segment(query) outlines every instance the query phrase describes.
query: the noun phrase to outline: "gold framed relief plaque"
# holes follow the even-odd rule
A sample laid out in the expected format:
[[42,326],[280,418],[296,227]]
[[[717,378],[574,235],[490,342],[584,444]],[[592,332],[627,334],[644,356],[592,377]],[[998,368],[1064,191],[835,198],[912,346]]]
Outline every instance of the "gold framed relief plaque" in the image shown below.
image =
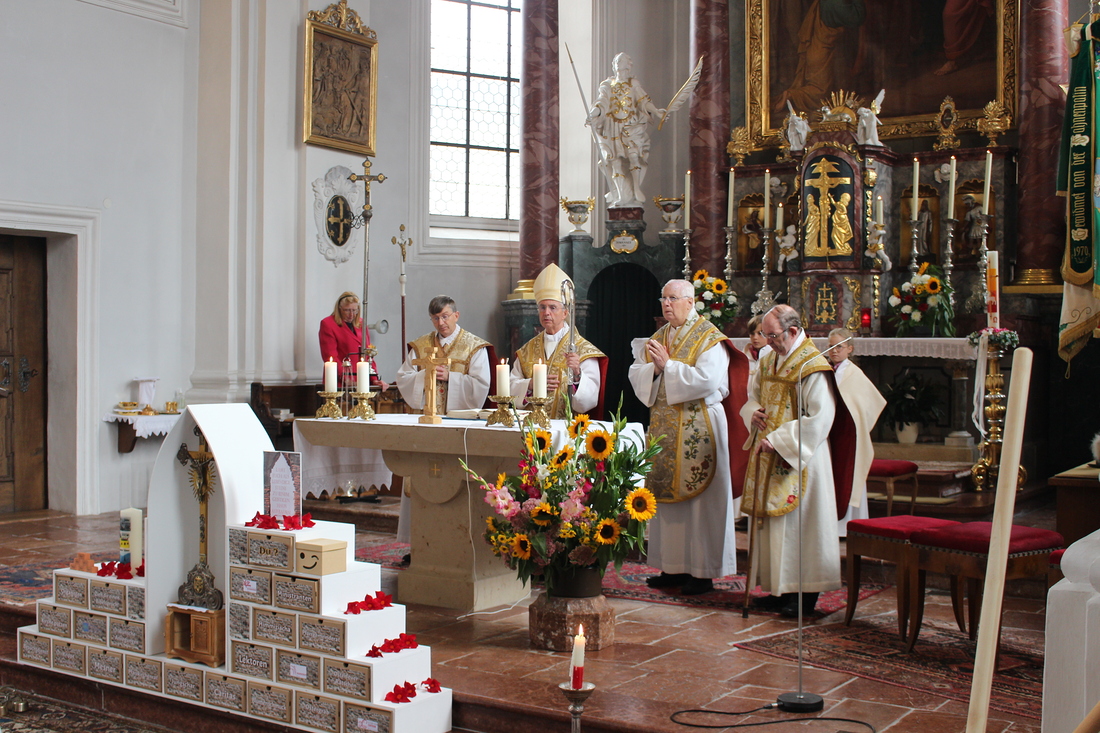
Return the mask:
[[323,11],[312,11],[307,14],[305,43],[303,108],[304,142],[370,156],[375,155],[377,83],[377,34],[362,23],[355,11],[347,8],[346,0],[342,0]]
[[885,88],[879,135],[882,139],[939,135],[940,102],[947,96],[953,97],[958,122],[954,132],[976,130],[989,101],[999,103],[1010,120],[1015,120],[1018,93],[1019,3],[1015,0],[992,0],[992,14],[982,2],[955,8],[919,0],[899,0],[889,3],[843,2],[839,0],[746,0],[746,128],[752,149],[776,147],[784,142],[780,132],[789,114],[788,103],[816,126],[824,98],[840,90],[857,96],[866,107]]

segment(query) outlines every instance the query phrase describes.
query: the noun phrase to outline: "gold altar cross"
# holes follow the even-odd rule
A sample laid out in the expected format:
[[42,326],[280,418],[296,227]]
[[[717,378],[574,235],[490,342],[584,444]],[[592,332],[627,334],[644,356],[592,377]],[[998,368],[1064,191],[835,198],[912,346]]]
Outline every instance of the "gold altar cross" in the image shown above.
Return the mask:
[[420,424],[441,424],[441,418],[437,413],[436,394],[436,374],[435,367],[440,366],[450,366],[451,358],[444,356],[438,356],[438,348],[433,347],[431,356],[411,360],[411,364],[421,368],[425,374],[425,404],[423,413],[419,419]]
[[829,191],[837,186],[852,183],[851,177],[834,177],[830,174],[837,173],[838,165],[835,161],[822,157],[812,166],[812,172],[818,174],[817,178],[805,180],[806,188],[816,188],[818,192],[816,207],[811,200],[807,209],[805,230],[808,234],[805,246],[807,256],[827,256],[830,252],[830,223],[834,201]]

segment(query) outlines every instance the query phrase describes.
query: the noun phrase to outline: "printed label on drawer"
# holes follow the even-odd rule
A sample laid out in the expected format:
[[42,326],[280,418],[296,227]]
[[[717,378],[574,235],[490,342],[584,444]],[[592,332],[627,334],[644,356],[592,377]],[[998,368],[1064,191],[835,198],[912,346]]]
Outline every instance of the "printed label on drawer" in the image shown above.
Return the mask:
[[370,731],[374,733],[391,733],[392,727],[392,713],[387,710],[366,707],[349,703],[345,703],[345,730],[352,731]]
[[85,608],[88,603],[88,579],[57,574],[54,575],[54,599],[56,603]]
[[201,702],[203,698],[203,674],[200,670],[174,665],[167,665],[165,670],[164,691],[168,695]]
[[206,700],[207,704],[241,712],[245,711],[246,701],[245,684],[243,680],[208,674],[206,680]]
[[235,600],[244,601],[266,605],[271,605],[271,576],[270,572],[238,568],[231,568],[230,589],[230,597]]
[[252,634],[254,638],[261,641],[266,641],[288,646],[295,646],[296,622],[296,615],[255,609]]
[[77,610],[74,615],[73,635],[75,639],[106,645],[108,634],[108,624],[106,616]]
[[20,632],[20,657],[22,661],[49,666],[51,663],[51,641],[48,637],[40,636],[24,632]]
[[296,723],[318,729],[327,733],[338,733],[340,722],[340,700],[319,697],[298,691],[296,698]]
[[126,607],[126,587],[118,584],[92,580],[90,594],[90,607],[94,610],[121,615],[125,615]]
[[162,662],[144,659],[128,655],[126,659],[126,684],[140,688],[160,692],[161,688]]
[[320,658],[279,649],[277,653],[278,674],[276,679],[281,682],[306,686],[319,689],[321,684],[321,663]]
[[272,672],[273,657],[271,648],[242,643],[234,641],[233,648],[232,672],[269,680],[273,679]]
[[324,671],[324,692],[363,699],[370,699],[370,668],[364,665],[359,665],[341,661],[326,659]]
[[110,622],[110,638],[109,645],[113,648],[143,653],[145,652],[145,624],[112,618]]
[[88,656],[88,674],[93,677],[119,683],[123,682],[123,657],[121,653],[104,650],[97,650],[89,647]]
[[336,656],[345,656],[345,622],[336,620],[320,619],[300,617],[299,630],[299,646],[304,649],[317,651]]
[[76,644],[69,642],[55,641],[53,652],[53,668],[83,675],[85,671],[86,655],[86,647],[81,644]]
[[319,586],[317,581],[296,579],[292,577],[276,575],[275,579],[274,606],[313,613],[319,612]]
[[251,682],[249,686],[249,695],[250,699],[249,712],[254,715],[282,722],[290,722],[292,702],[290,690],[260,685]]
[[293,538],[255,533],[249,533],[248,538],[248,564],[261,567],[288,570],[292,570],[294,566],[293,547]]
[[43,633],[67,638],[71,637],[72,611],[68,608],[60,607],[39,603],[37,619],[38,623],[38,630]]

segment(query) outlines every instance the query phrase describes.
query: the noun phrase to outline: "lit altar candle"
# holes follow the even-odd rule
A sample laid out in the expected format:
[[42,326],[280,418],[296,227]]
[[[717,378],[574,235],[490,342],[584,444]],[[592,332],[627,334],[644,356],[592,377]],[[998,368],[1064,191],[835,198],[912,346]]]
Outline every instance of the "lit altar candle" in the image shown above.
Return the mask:
[[502,359],[500,364],[495,366],[496,372],[496,396],[505,397],[510,397],[510,379],[509,370],[506,359]]
[[120,563],[130,563],[135,570],[143,563],[143,523],[142,510],[135,508],[129,508],[120,511]]
[[547,395],[547,365],[541,360],[533,366],[533,388],[532,386],[533,397],[537,399],[545,399]]
[[776,229],[778,232],[782,232],[784,227],[784,205],[781,201],[777,206],[776,223]]
[[370,362],[361,359],[357,364],[357,388],[360,393],[369,391],[370,379]]
[[735,168],[731,167],[729,170],[728,179],[727,223],[726,226],[731,228],[734,226],[735,172]]
[[991,328],[1000,328],[999,321],[999,253],[994,250],[987,252],[986,278],[987,282],[987,326]]
[[952,221],[955,217],[955,198],[956,176],[956,157],[951,155],[950,162],[950,168],[948,192],[948,214],[947,218]]
[[333,392],[337,391],[337,365],[331,356],[328,361],[324,365],[324,377],[323,384],[325,392]]
[[691,172],[689,169],[685,175],[684,201],[683,205],[684,215],[684,230],[690,229],[690,209],[691,203],[690,199],[691,193]]
[[583,685],[584,663],[584,655],[586,640],[583,631],[583,625],[580,625],[578,634],[574,636],[574,641],[571,660],[571,685],[572,689],[582,689]]
[[913,158],[913,165],[912,193],[911,210],[911,221],[916,222],[918,218],[919,190],[919,162],[917,158]]
[[984,214],[988,215],[990,211],[990,195],[992,167],[992,151],[986,150],[985,175],[982,205]]
[[768,230],[770,223],[770,207],[771,203],[770,186],[770,169],[766,169],[764,180],[764,200],[763,223],[763,228]]
[[883,223],[883,201],[881,195],[877,197],[875,203],[875,209],[874,214],[876,223],[881,226]]

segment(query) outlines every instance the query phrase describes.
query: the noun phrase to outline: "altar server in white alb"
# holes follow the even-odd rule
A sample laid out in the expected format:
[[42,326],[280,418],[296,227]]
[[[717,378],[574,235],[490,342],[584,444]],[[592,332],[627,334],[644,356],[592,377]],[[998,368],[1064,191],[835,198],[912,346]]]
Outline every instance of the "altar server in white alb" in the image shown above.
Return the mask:
[[834,348],[826,353],[826,357],[833,366],[837,387],[854,420],[856,446],[851,495],[845,516],[839,522],[839,537],[846,537],[847,522],[853,519],[863,519],[869,516],[866,497],[866,481],[874,456],[874,451],[871,432],[886,404],[886,400],[858,365],[854,364],[850,358],[855,350],[854,334],[846,328],[835,328],[829,334],[829,346]]
[[632,341],[634,361],[629,371],[629,379],[638,399],[650,408],[649,436],[661,436],[662,449],[645,481],[660,505],[649,526],[648,562],[663,571],[646,582],[652,588],[679,588],[682,595],[696,595],[713,590],[713,579],[736,572],[736,552],[733,477],[739,490],[744,475],[745,455],[742,446],[747,432],[729,421],[744,402],[749,362],[710,321],[699,316],[694,307],[694,286],[686,280],[671,280],[662,289],[661,310],[667,323],[650,338]]
[[[458,323],[460,314],[453,299],[446,295],[438,295],[429,302],[428,313],[435,329],[408,344],[409,351],[397,374],[396,384],[405,402],[416,411],[424,408],[427,375],[411,361],[432,356],[433,350],[439,355],[451,359],[449,366],[436,366],[436,409],[441,415],[452,410],[479,409],[484,405],[490,386],[490,346],[488,342],[461,328]],[[407,493],[409,488],[407,482],[401,500],[397,541],[407,543],[411,542],[410,521],[410,504]]]
[[[798,312],[787,305],[777,305],[763,319],[763,330],[773,351],[762,359],[740,416],[752,434],[747,446],[750,450],[741,510],[750,516],[750,555],[753,559],[746,587],[758,585],[771,596],[757,601],[756,606],[792,617],[798,617],[800,578],[803,614],[812,614],[819,592],[841,588],[839,544],[835,521],[844,514],[837,507],[847,504],[854,456],[854,428],[846,409],[835,397],[832,368],[802,329]],[[801,430],[799,426],[799,380],[801,376]],[[804,481],[800,482],[798,467],[802,463]],[[801,575],[799,565],[800,529],[801,533]]]

